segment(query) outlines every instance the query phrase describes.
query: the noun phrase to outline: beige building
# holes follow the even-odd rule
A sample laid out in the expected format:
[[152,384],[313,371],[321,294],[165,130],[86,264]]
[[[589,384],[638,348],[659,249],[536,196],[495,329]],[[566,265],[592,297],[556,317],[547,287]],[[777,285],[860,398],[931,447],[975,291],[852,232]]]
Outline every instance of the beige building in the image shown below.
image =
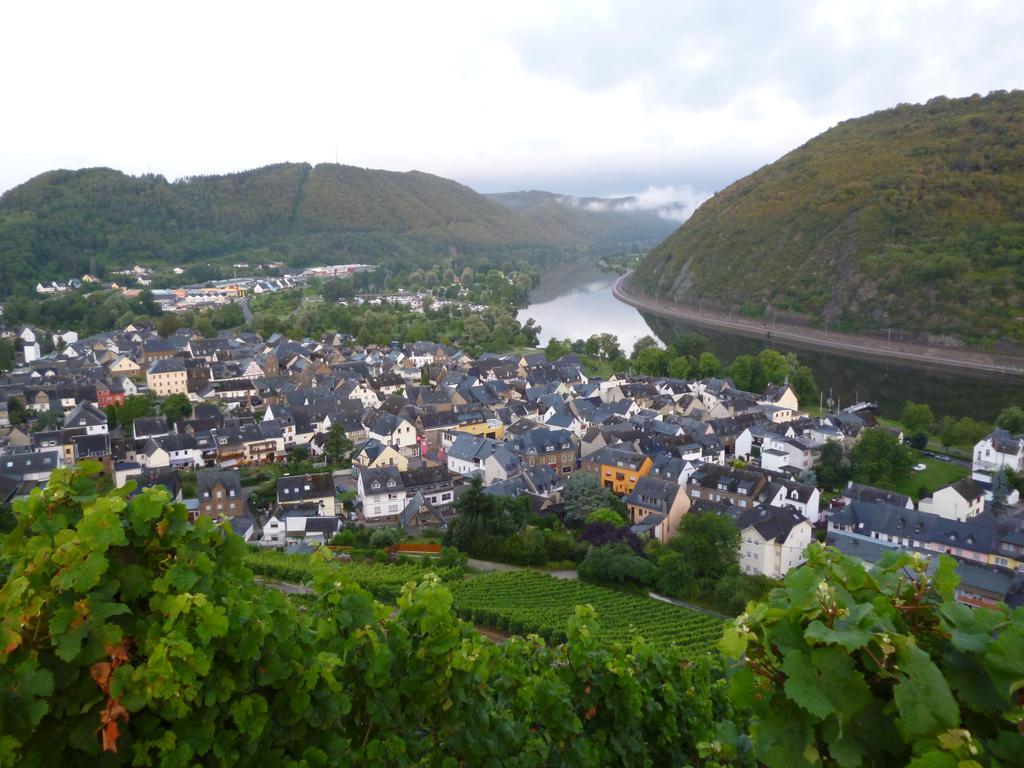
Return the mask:
[[188,386],[187,372],[183,358],[176,357],[158,360],[151,365],[146,374],[147,385],[152,393],[158,397],[166,397],[177,393],[188,394]]
[[671,481],[647,475],[639,479],[634,489],[625,499],[629,513],[629,519],[633,532],[639,535],[647,534],[665,544],[675,535],[684,516],[690,508],[690,500],[681,486]]
[[120,356],[109,365],[108,372],[111,377],[124,377],[135,378],[140,376],[142,372],[141,367],[131,359],[126,356]]
[[401,454],[398,450],[375,439],[369,439],[355,449],[352,459],[352,464],[357,467],[371,469],[375,469],[387,466],[396,466],[402,472],[407,471],[409,462],[407,457]]

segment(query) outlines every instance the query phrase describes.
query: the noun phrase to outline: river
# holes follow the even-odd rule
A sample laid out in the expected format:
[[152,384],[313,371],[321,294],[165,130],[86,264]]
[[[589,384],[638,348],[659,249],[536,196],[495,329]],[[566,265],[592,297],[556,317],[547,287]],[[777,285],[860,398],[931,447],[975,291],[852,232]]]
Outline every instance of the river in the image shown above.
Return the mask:
[[610,289],[617,276],[601,272],[591,264],[572,263],[559,266],[545,274],[540,286],[531,293],[532,305],[518,314],[521,322],[531,317],[542,327],[540,339],[542,346],[552,337],[578,339],[597,333],[617,334],[624,352],[629,353],[638,338],[651,334],[667,344],[683,333],[697,331],[708,338],[711,351],[726,364],[739,355],[757,353],[769,347],[785,352],[794,351],[802,362],[810,366],[826,400],[830,394],[840,405],[863,401],[877,402],[884,417],[898,417],[906,400],[928,403],[937,416],[967,416],[991,422],[1003,407],[1024,404],[1024,380],[1012,377],[925,368],[901,362],[881,362],[761,340],[644,313],[615,299]]

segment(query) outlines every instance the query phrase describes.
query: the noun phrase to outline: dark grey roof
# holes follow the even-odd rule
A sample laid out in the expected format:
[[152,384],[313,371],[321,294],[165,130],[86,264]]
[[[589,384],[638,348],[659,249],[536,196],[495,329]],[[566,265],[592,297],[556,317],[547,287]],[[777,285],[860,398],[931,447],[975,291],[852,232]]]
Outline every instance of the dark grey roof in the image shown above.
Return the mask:
[[577,444],[573,433],[563,430],[555,430],[543,427],[539,427],[520,434],[508,443],[509,447],[515,452],[524,455],[542,455],[547,453],[576,450]]
[[634,489],[626,498],[626,504],[640,507],[654,512],[667,513],[672,506],[681,489],[677,483],[669,480],[648,476],[640,477]]
[[790,508],[770,507],[756,507],[746,511],[738,517],[737,524],[741,531],[752,526],[766,541],[784,542],[794,527],[808,521],[798,512]]
[[219,483],[227,490],[233,489],[240,495],[242,490],[239,472],[233,469],[203,469],[196,473],[196,485],[197,495],[201,498],[204,491],[208,491]]
[[404,489],[404,481],[401,473],[397,466],[390,465],[378,468],[360,468],[359,473],[363,488],[368,492],[372,494]]
[[910,502],[910,497],[896,492],[865,485],[850,481],[842,496],[852,501],[861,501],[882,504],[891,504],[901,506],[907,506]]
[[1024,517],[1019,515],[998,517],[987,511],[964,521],[943,518],[938,515],[905,508],[897,505],[855,501],[835,511],[830,519],[830,526],[842,525],[854,533],[870,536],[874,533],[920,542],[927,542],[942,548],[959,549],[986,554],[1006,554],[1003,548],[1008,545],[1017,546],[1024,535]]
[[59,451],[46,451],[37,453],[20,453],[10,454],[0,457],[0,474],[20,478],[27,474],[31,474],[43,471],[51,471],[59,467]]
[[279,478],[277,482],[277,496],[278,502],[287,502],[304,501],[335,496],[335,489],[333,477],[330,473],[320,473],[318,474],[287,476]]
[[157,360],[148,368],[148,373],[158,374],[162,373],[177,372],[185,371],[186,369],[184,358],[178,357],[170,357]]

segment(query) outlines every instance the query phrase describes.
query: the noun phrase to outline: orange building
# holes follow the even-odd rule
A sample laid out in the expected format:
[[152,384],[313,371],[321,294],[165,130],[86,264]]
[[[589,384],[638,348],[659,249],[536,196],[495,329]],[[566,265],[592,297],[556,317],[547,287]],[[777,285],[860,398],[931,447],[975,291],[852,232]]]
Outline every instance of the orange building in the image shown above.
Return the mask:
[[604,486],[618,495],[628,494],[632,492],[640,478],[648,474],[654,463],[649,457],[631,450],[610,446],[593,452],[582,459],[581,470],[598,476]]

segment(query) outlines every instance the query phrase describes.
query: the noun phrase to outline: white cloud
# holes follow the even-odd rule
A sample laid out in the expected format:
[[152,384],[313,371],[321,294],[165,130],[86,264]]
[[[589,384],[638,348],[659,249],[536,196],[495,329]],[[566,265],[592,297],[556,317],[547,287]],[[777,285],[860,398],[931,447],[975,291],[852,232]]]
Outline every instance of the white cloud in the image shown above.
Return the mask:
[[678,216],[698,198],[773,159],[840,120],[903,101],[1024,86],[1024,48],[1016,38],[1024,23],[1024,3],[939,0],[902,3],[780,2],[767,4],[707,0],[682,3],[666,0],[547,3],[537,0],[501,5],[460,0],[445,3],[183,2],[14,3],[5,9],[0,32],[0,71],[4,71],[4,119],[0,121],[0,190],[50,168],[107,165],[133,173],[158,172],[171,177],[236,170],[282,161],[334,161],[399,170],[417,168],[458,179],[484,191],[537,187],[580,196],[673,187]]
[[642,192],[626,195],[614,195],[605,199],[583,199],[573,196],[563,196],[561,200],[570,205],[594,212],[631,211],[650,211],[667,220],[682,223],[711,195],[696,192],[688,185],[649,186]]

